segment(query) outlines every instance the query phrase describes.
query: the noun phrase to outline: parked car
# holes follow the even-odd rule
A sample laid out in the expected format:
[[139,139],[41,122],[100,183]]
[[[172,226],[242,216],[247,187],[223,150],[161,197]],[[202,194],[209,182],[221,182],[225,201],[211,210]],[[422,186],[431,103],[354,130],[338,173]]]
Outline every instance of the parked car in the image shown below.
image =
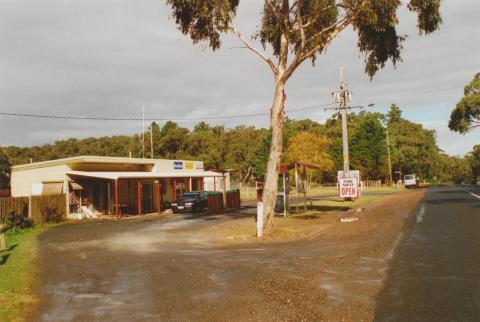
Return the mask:
[[171,203],[171,207],[174,213],[183,212],[192,212],[194,213],[203,211],[208,208],[208,197],[207,192],[203,191],[194,191],[190,192],[184,192],[181,198],[176,201]]
[[406,174],[404,178],[404,184],[406,188],[411,188],[413,187],[418,188],[419,186],[418,177],[414,174]]

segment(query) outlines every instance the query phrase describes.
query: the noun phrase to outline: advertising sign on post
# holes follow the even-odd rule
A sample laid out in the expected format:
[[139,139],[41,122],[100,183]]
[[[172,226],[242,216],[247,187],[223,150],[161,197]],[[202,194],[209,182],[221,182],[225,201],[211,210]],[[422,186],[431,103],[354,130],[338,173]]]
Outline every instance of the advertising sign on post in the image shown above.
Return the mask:
[[339,183],[340,197],[343,198],[358,198],[359,196],[359,189],[358,180],[355,178],[341,178],[340,180],[339,178]]
[[[360,198],[361,196],[360,181],[361,183],[360,174],[360,170],[350,170],[346,178],[343,171],[338,171],[338,188],[341,198]],[[355,187],[352,187],[353,183],[356,183]],[[356,194],[353,197],[352,194]],[[342,180],[344,180],[343,182],[342,184]],[[354,189],[354,191],[351,190]]]

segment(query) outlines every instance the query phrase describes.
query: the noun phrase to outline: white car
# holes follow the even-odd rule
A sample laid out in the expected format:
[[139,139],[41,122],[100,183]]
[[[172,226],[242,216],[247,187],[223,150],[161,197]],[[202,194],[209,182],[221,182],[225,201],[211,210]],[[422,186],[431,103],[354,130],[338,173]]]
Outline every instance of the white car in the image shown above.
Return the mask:
[[413,187],[418,188],[419,186],[418,179],[415,174],[406,174],[404,178],[404,184],[406,188],[410,188]]

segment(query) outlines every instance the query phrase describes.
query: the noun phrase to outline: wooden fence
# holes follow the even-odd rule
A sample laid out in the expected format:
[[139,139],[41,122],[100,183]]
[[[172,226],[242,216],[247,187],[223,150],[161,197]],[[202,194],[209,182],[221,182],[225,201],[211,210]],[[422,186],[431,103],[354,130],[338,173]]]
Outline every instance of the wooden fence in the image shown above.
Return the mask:
[[59,194],[55,195],[51,195],[31,196],[31,206],[32,208],[30,212],[31,219],[38,224],[43,224],[49,222],[58,222],[66,219],[66,198],[65,194]]
[[0,198],[0,224],[6,222],[8,215],[12,212],[16,212],[14,213],[28,215],[28,211],[29,199],[28,197],[20,197],[18,198]]
[[[8,216],[12,211],[18,214],[28,215],[37,224],[43,224],[49,222],[57,222],[66,219],[66,194],[59,194],[57,195],[46,195],[34,196],[30,197],[6,198],[0,198],[0,223],[4,223],[7,219]],[[28,209],[30,205],[32,209]]]
[[220,192],[208,192],[208,205],[209,211],[216,211],[220,210],[224,208],[223,199],[223,194]]
[[378,187],[382,187],[382,181],[380,180],[365,180],[364,183],[364,187],[367,188]]
[[227,200],[227,208],[232,209],[240,208],[241,204],[240,195],[240,190],[229,190],[231,191],[227,191],[226,202]]

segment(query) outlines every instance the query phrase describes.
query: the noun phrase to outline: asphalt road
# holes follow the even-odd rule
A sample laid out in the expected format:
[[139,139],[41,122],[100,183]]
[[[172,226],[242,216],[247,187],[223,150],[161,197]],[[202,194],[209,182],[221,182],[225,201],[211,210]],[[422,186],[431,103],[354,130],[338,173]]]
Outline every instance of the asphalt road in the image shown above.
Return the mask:
[[434,187],[428,189],[425,198],[421,199],[425,190],[415,190],[385,198],[363,211],[361,220],[351,224],[334,224],[315,238],[283,243],[256,243],[234,246],[217,246],[205,227],[242,217],[227,214],[203,217],[184,215],[164,219],[100,222],[83,222],[59,226],[40,236],[38,255],[40,263],[39,282],[40,306],[31,321],[328,321],[480,321],[480,199],[464,191],[465,187]]
[[383,291],[378,296],[375,313],[375,321],[480,321],[480,193],[471,194],[472,188],[461,186],[444,186],[429,189],[425,198],[416,211],[416,216],[412,216],[404,231],[403,239],[394,256]]

